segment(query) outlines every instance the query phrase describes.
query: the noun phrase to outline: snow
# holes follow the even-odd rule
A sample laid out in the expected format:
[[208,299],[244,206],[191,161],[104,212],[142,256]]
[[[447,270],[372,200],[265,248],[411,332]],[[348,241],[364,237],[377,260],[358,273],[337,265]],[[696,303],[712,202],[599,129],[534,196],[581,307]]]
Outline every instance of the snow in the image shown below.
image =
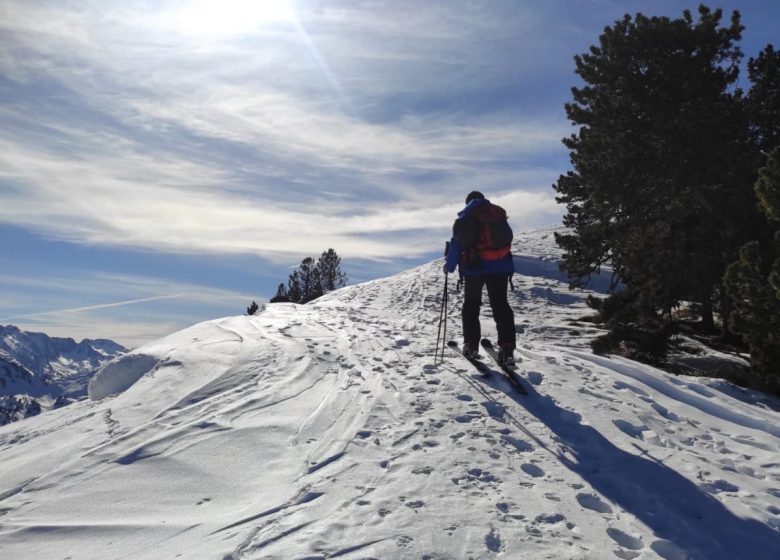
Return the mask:
[[116,393],[120,393],[124,391],[149,372],[157,365],[158,361],[156,357],[137,352],[131,352],[111,361],[99,370],[90,380],[88,386],[88,396],[94,400],[99,400]]
[[[718,380],[673,375],[626,359],[591,355],[588,342],[598,331],[583,321],[587,291],[573,292],[552,272],[557,255],[550,228],[519,236],[515,250],[522,275],[515,276],[516,293],[510,296],[516,313],[521,371],[530,395],[518,396],[501,377],[479,378],[468,363],[449,351],[444,364],[433,365],[443,279],[440,260],[387,278],[341,289],[307,305],[269,304],[259,315],[223,318],[198,324],[112,361],[92,380],[90,399],[0,428],[0,547],[7,558],[245,559],[468,559],[773,559],[780,556],[780,401],[761,393],[740,389]],[[460,294],[450,294],[449,335],[458,339]],[[485,305],[482,331],[494,339],[495,330]]]

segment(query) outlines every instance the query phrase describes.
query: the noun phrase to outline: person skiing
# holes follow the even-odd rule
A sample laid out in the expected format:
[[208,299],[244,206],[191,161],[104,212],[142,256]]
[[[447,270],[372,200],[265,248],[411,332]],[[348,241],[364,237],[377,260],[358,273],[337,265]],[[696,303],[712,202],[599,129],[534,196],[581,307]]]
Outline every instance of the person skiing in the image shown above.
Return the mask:
[[514,315],[507,299],[507,288],[510,277],[515,272],[511,249],[512,231],[506,219],[506,212],[499,206],[490,203],[480,191],[473,191],[467,195],[465,208],[459,212],[453,227],[453,235],[448,247],[444,269],[445,274],[453,272],[457,265],[464,284],[464,300],[462,308],[463,352],[467,357],[477,357],[481,335],[481,327],[479,319],[482,291],[486,287],[498,334],[499,362],[506,366],[513,366],[516,341]]

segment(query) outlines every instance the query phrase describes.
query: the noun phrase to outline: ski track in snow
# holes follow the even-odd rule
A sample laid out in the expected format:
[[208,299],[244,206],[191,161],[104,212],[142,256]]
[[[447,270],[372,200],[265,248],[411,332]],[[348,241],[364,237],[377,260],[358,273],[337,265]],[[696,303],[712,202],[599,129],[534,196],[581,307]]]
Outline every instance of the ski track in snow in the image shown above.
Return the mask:
[[[467,362],[448,350],[444,364],[433,364],[443,283],[440,260],[387,278],[345,288],[308,305],[274,304],[252,317],[233,317],[199,324],[139,349],[117,372],[133,377],[105,380],[127,390],[102,400],[85,402],[0,428],[0,545],[5,557],[19,559],[63,558],[359,559],[605,558],[636,559],[772,559],[780,557],[780,455],[777,400],[752,401],[748,394],[716,380],[676,377],[628,360],[590,355],[587,341],[598,331],[577,319],[588,314],[584,292],[570,292],[557,274],[551,228],[523,235],[517,243],[518,265],[528,274],[515,276],[516,291],[510,298],[515,309],[521,372],[530,395],[518,396],[497,372],[483,380]],[[448,338],[460,339],[460,294],[451,293]],[[496,338],[488,306],[482,316],[484,334]]]

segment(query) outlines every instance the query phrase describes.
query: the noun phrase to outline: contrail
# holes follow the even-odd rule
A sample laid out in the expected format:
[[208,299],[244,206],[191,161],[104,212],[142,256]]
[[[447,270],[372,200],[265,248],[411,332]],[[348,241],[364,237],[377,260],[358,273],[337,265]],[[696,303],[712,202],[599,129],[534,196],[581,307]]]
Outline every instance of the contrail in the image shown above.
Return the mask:
[[180,298],[190,294],[184,293],[179,293],[170,295],[156,296],[125,301],[112,303],[81,307],[56,310],[29,314],[25,314],[7,317],[0,319],[0,321],[7,321],[11,319],[29,318],[62,313],[86,311],[142,303],[161,300]]

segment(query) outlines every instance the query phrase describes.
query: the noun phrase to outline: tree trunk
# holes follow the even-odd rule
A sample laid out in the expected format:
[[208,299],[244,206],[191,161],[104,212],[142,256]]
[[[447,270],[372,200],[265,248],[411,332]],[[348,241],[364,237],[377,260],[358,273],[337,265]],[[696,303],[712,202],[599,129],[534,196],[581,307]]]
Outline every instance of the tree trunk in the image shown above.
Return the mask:
[[714,332],[714,318],[712,302],[708,299],[702,302],[701,312],[702,322],[702,327],[705,332]]

